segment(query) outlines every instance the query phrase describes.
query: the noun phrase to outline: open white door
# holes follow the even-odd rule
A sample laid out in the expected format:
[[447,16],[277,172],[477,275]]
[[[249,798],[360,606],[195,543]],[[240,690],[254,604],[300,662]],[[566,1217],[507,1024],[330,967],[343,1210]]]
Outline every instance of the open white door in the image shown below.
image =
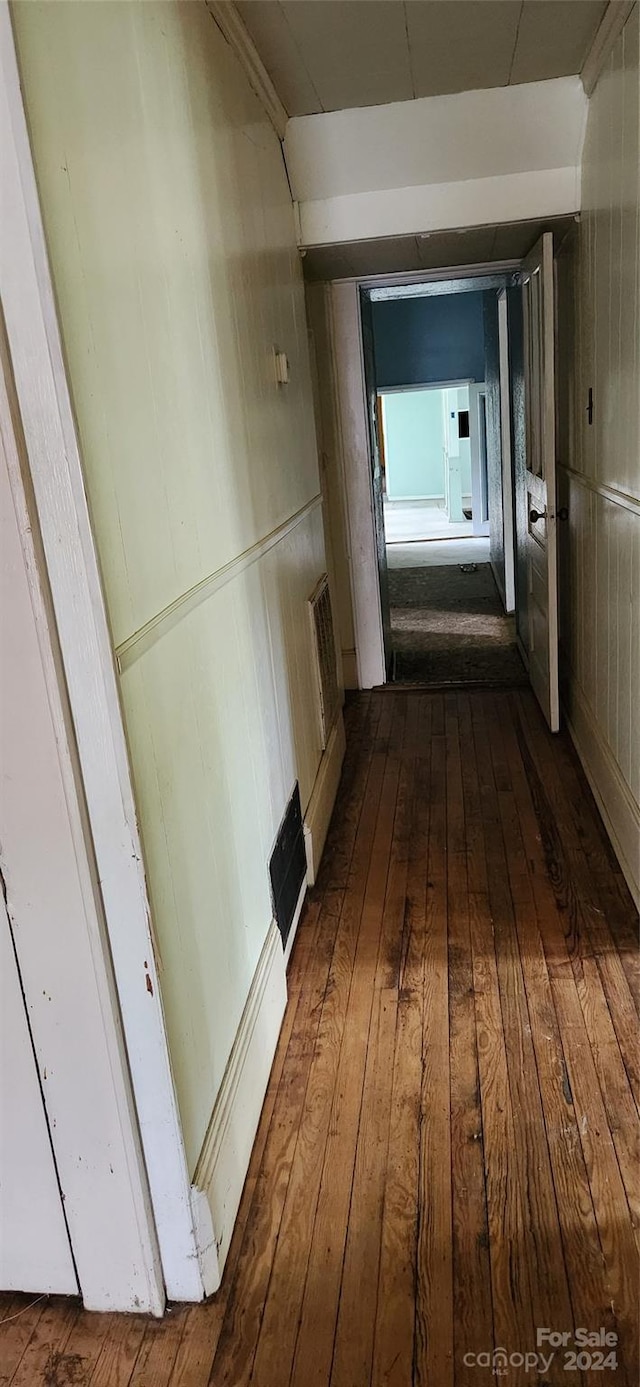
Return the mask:
[[543,233],[523,265],[523,308],[526,464],[523,482],[526,489],[526,525],[522,539],[526,569],[527,593],[529,678],[551,731],[559,729],[557,548],[555,440],[554,341],[554,274],[552,233]]
[[11,1290],[77,1295],[78,1287],[44,1107],[5,904],[0,899],[0,1288]]

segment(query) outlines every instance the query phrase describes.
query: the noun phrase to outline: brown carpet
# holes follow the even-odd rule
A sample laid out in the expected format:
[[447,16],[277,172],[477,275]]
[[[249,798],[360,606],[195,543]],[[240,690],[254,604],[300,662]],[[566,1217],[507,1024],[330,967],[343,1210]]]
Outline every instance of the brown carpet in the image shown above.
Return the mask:
[[459,684],[518,685],[526,682],[525,671],[517,649],[514,618],[505,614],[490,564],[423,567],[390,570],[388,574],[395,681],[428,684]]

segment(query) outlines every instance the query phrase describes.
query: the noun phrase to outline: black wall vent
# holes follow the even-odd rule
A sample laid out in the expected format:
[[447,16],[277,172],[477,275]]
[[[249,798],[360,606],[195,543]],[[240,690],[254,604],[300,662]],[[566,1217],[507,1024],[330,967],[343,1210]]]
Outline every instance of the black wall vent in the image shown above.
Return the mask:
[[269,868],[274,917],[280,930],[284,948],[290,931],[307,866],[299,788],[296,783],[278,834],[269,864]]

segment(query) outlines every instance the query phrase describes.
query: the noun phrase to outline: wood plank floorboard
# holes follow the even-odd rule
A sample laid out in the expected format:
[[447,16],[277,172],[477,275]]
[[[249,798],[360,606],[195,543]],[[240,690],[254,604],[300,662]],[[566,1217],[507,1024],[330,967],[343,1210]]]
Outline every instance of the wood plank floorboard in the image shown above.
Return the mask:
[[[289,1000],[221,1290],[205,1306],[171,1307],[164,1321],[88,1314],[75,1301],[15,1294],[0,1297],[0,1387],[477,1387],[494,1382],[493,1351],[509,1354],[508,1384],[610,1383],[630,1387],[637,1382],[640,1219],[640,970],[636,914],[569,738],[550,737],[529,691],[426,691],[383,690],[351,697],[346,712],[348,747],[339,795],[316,885],[307,900],[288,973]],[[563,1349],[536,1345],[537,1327],[572,1336],[578,1328],[616,1335],[617,1366],[591,1373],[586,1357],[567,1371]],[[545,1352],[534,1368],[522,1355]]]

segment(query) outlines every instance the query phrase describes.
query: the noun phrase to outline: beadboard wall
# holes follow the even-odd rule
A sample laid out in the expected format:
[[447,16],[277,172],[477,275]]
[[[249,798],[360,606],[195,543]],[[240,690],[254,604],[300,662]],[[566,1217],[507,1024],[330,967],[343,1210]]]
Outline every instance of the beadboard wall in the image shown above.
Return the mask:
[[[326,565],[303,290],[291,202],[279,140],[204,3],[52,4],[16,4],[13,16],[28,121],[121,689],[149,885],[171,1055],[190,1172],[197,1168],[206,1138],[218,1150],[209,1125],[242,1018],[249,1018],[267,1071],[286,994],[280,936],[264,955],[272,918],[267,863],[295,779],[307,807],[321,760],[307,600]],[[263,1094],[253,1082],[249,1110],[235,1112],[231,1130],[243,1129],[230,1166],[246,1160]],[[276,385],[273,348],[289,356],[290,384]],[[222,1196],[228,1225],[233,1223],[236,1186]],[[247,1010],[253,980],[266,978]],[[266,1019],[259,1010],[264,996],[272,1010]],[[232,1170],[240,1189],[244,1170]],[[252,1042],[244,1035],[240,1059]]]
[[[639,8],[636,4],[590,99],[583,160],[581,224],[558,262],[560,500],[570,508],[567,527],[561,526],[561,646],[564,701],[572,732],[632,890],[638,899],[640,872],[640,717],[638,702],[640,679],[640,292]],[[593,423],[588,424],[588,388],[593,389]]]

